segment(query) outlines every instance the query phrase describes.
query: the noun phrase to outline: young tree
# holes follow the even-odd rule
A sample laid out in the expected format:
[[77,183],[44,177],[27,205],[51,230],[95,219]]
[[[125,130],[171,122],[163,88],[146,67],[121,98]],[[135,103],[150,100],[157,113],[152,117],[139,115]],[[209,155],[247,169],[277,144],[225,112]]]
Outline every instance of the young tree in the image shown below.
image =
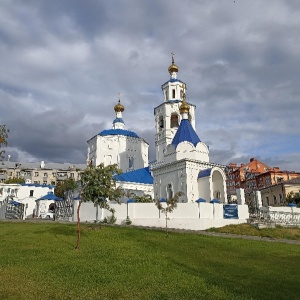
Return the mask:
[[74,191],[77,187],[77,185],[76,181],[72,178],[69,178],[65,180],[61,182],[60,183],[59,181],[54,190],[54,194],[59,197],[65,199],[66,199],[66,192],[70,191]]
[[113,176],[121,173],[116,164],[104,167],[104,163],[102,163],[96,167],[90,166],[81,174],[81,178],[79,184],[79,202],[77,210],[77,227],[78,237],[77,242],[76,249],[80,249],[80,208],[82,203],[85,202],[90,201],[102,208],[106,209],[113,213],[115,212],[110,207],[108,200],[117,201],[119,204],[119,200],[122,195],[122,189],[116,186],[116,180]]
[[0,162],[1,160],[2,162],[5,157],[5,150],[3,150],[1,149],[3,146],[7,147],[8,143],[7,141],[8,137],[9,130],[6,127],[6,125],[0,125]]
[[180,191],[176,193],[175,194],[173,197],[169,198],[166,199],[166,205],[165,207],[163,206],[161,201],[156,199],[155,204],[160,211],[165,214],[166,226],[166,232],[168,237],[168,223],[169,217],[168,219],[168,214],[173,212],[174,209],[177,208],[177,204],[179,200],[179,196],[180,197],[184,195],[184,193]]

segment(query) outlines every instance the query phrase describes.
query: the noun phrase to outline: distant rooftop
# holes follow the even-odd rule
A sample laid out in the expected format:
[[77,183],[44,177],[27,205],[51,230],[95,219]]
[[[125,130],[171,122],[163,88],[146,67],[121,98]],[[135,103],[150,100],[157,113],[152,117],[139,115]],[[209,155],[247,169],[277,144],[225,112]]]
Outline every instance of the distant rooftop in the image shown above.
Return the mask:
[[4,161],[1,163],[0,161],[0,169],[16,168],[25,169],[39,169],[43,170],[52,169],[63,170],[67,171],[68,170],[75,169],[83,170],[86,168],[86,164],[82,164],[62,163],[57,163],[37,162],[20,162]]

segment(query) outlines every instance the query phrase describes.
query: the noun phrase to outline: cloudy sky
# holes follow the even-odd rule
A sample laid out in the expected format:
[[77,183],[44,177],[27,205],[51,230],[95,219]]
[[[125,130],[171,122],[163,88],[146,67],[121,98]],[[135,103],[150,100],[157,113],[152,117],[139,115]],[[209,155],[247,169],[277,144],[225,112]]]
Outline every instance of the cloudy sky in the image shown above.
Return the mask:
[[135,131],[150,144],[150,159],[154,160],[154,122],[153,109],[162,102],[161,85],[169,79],[168,68],[171,62],[171,52],[175,52],[175,62],[180,68],[178,78],[187,84],[187,100],[196,105],[196,128],[200,139],[209,145],[211,161],[222,164],[248,162],[251,157],[255,157],[272,167],[277,166],[283,169],[300,171],[300,0],[235,0],[150,0],[25,0],[0,0],[0,124],[6,124],[10,131],[8,152],[11,156],[11,161],[35,161],[84,163],[86,159],[87,140],[103,130],[110,128],[115,117],[113,108],[117,101],[117,93],[121,93],[121,101],[125,107],[123,117],[127,129]]

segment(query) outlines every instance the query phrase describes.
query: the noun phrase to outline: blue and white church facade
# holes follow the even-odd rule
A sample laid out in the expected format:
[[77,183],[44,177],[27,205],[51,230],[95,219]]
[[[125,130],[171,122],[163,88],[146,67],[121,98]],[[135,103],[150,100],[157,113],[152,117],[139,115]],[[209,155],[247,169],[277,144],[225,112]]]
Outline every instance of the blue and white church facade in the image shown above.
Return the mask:
[[124,106],[120,103],[120,97],[117,104],[114,108],[116,116],[113,122],[111,129],[104,130],[87,141],[88,145],[87,154],[87,163],[96,166],[103,162],[105,166],[112,164],[117,164],[120,169],[124,172],[140,169],[148,166],[148,151],[149,145],[145,140],[141,138],[134,132],[125,129],[125,124],[123,120],[122,114],[125,110]]
[[148,165],[148,144],[134,132],[125,130],[122,115],[124,108],[120,102],[114,107],[116,114],[112,129],[104,130],[89,140],[87,162],[96,165],[102,163],[106,165],[115,163],[125,172],[117,177],[118,183],[124,189],[134,192],[138,195],[146,194],[155,199],[168,198],[180,191],[185,194],[179,200],[184,203],[195,202],[200,198],[210,201],[216,199],[223,203],[227,203],[225,166],[209,162],[209,147],[200,140],[195,128],[195,116],[196,106],[186,100],[186,84],[177,78],[179,70],[172,56],[172,63],[168,69],[171,78],[162,85],[163,101],[160,105],[154,108],[156,161]]

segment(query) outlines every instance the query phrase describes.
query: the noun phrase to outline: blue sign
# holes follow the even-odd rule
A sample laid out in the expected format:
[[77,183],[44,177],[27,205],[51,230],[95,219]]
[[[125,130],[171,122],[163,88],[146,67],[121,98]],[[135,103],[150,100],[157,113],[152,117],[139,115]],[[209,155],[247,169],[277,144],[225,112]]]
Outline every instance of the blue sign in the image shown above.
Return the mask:
[[225,219],[238,219],[238,205],[234,204],[225,204],[227,205],[223,205],[224,220]]

